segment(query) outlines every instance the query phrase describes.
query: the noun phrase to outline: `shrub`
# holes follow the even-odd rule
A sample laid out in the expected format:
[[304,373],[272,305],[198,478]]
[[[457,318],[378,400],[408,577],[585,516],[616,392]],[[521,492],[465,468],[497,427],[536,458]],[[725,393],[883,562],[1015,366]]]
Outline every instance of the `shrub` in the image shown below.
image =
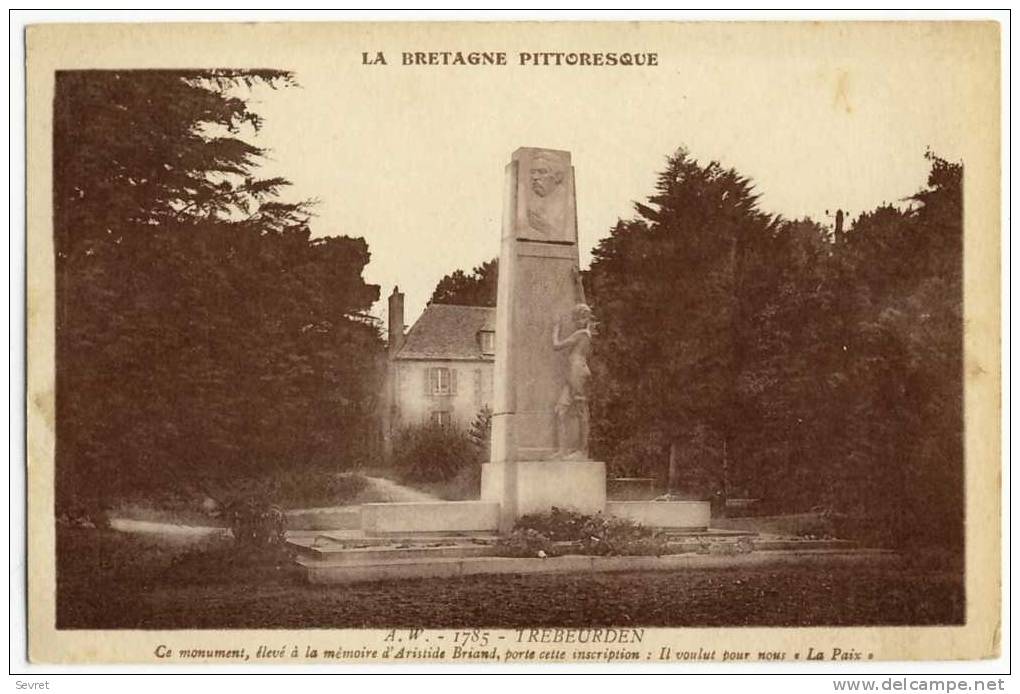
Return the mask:
[[[630,521],[601,514],[588,515],[554,507],[550,512],[525,515],[519,519],[511,535],[500,543],[500,547],[512,556],[535,556],[540,549],[548,555],[570,553],[589,555],[662,555],[666,548],[666,539],[655,530]],[[517,550],[522,554],[511,554]]]
[[427,482],[444,481],[456,476],[465,466],[477,464],[477,452],[467,435],[455,427],[432,424],[407,427],[398,433],[394,447],[393,460],[394,466],[403,480],[413,482]]
[[286,518],[281,508],[273,503],[267,496],[252,495],[236,500],[227,506],[225,516],[237,544],[241,547],[264,547],[283,544],[285,537]]
[[522,516],[515,525],[515,529],[535,531],[554,541],[581,541],[585,536],[584,527],[588,522],[597,517],[559,508],[554,506],[550,512],[529,514]]
[[655,530],[625,519],[598,514],[587,517],[581,527],[582,536],[580,541],[585,554],[602,555],[661,555],[664,551],[665,541]]

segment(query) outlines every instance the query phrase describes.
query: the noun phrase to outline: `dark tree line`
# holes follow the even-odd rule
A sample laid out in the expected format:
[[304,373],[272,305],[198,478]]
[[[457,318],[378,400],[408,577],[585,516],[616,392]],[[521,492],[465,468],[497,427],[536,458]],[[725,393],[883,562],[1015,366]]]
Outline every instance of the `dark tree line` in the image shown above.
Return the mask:
[[932,167],[926,188],[913,196],[905,211],[886,205],[858,217],[838,238],[811,220],[788,221],[760,213],[749,181],[713,162],[703,166],[681,150],[669,160],[648,203],[637,205],[638,218],[620,222],[597,247],[587,281],[601,326],[593,363],[593,424],[597,452],[627,472],[658,475],[679,491],[763,499],[771,508],[788,512],[821,508],[881,523],[890,540],[958,545],[962,542],[963,474],[962,413],[962,166],[928,155]]
[[278,197],[287,180],[256,177],[263,152],[245,138],[262,123],[238,94],[257,84],[286,88],[294,80],[286,71],[92,71],[58,72],[54,108],[54,193],[57,296],[57,505],[98,504],[141,490],[196,487],[282,468],[316,465],[340,466],[369,447],[381,343],[378,328],[366,315],[379,293],[360,276],[370,257],[365,240],[346,237],[310,238],[308,203],[287,203]]

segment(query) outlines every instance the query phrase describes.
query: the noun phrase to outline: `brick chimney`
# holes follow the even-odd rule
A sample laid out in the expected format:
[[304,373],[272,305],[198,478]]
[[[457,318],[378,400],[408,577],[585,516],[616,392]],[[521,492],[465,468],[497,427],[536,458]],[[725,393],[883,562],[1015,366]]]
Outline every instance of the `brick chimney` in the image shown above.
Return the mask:
[[401,348],[404,340],[404,294],[400,292],[398,287],[394,285],[394,289],[388,299],[388,348],[391,358]]

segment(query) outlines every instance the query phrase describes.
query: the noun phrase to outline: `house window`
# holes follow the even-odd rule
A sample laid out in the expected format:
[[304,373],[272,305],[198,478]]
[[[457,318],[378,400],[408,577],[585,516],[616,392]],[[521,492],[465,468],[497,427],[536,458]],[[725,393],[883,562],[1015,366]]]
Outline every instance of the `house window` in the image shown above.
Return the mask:
[[493,331],[480,331],[479,335],[480,347],[483,354],[494,354],[495,350],[495,335]]
[[450,426],[452,422],[451,412],[447,411],[435,411],[431,413],[430,418],[432,424],[438,426]]
[[426,370],[426,379],[425,384],[426,390],[426,394],[435,395],[450,395],[456,393],[456,371],[446,367],[431,367]]

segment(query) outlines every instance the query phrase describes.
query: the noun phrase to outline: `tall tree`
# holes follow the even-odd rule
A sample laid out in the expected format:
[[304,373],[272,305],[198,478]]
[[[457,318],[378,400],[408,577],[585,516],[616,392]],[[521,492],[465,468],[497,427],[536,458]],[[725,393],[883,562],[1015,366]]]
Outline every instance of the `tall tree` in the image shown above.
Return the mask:
[[620,223],[596,247],[588,281],[601,325],[598,351],[595,360],[595,440],[607,453],[633,467],[662,459],[663,450],[698,462],[684,467],[696,478],[686,482],[706,490],[722,484],[732,422],[729,417],[735,395],[736,363],[742,358],[735,336],[741,320],[736,288],[746,247],[758,237],[770,233],[775,221],[758,211],[750,181],[714,162],[702,166],[683,149],[670,157],[647,204],[636,204],[639,219]]

